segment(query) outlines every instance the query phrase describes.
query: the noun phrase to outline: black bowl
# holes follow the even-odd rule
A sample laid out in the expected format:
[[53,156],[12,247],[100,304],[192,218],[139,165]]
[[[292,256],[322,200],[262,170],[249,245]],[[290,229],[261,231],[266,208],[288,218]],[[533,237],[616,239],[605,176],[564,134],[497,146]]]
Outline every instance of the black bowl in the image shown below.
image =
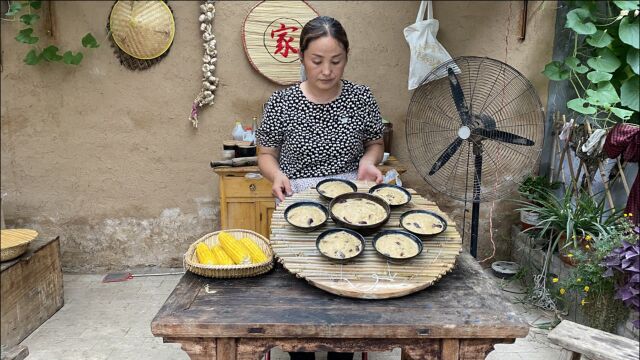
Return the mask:
[[332,200],[333,198],[326,195],[320,192],[319,189],[323,184],[330,182],[341,182],[348,185],[348,186],[352,188],[353,192],[357,192],[357,186],[352,182],[347,180],[330,178],[321,181],[317,183],[315,187],[317,192],[324,198],[328,200]]
[[[411,210],[403,213],[400,217],[400,226],[409,232],[420,237],[427,236],[433,236],[443,233],[447,228],[447,222],[443,217],[436,213],[431,211],[425,210]],[[429,215],[434,217],[438,219],[443,225],[442,229],[439,232],[431,234],[425,234],[416,232],[409,229],[405,227],[403,223],[403,219],[407,216],[415,213],[420,213]]]
[[[329,213],[334,222],[340,226],[347,228],[352,229],[364,234],[370,234],[383,225],[389,220],[390,214],[390,208],[387,202],[380,197],[366,193],[361,193],[356,192],[352,193],[347,193],[338,196],[331,201],[329,205]],[[367,199],[381,206],[385,210],[386,216],[382,221],[372,224],[355,224],[347,222],[334,215],[333,208],[336,204],[353,199]]]
[[[363,236],[357,232],[350,229],[344,228],[334,228],[332,229],[326,230],[319,234],[316,240],[316,247],[320,254],[325,257],[335,262],[343,264],[352,260],[364,252],[365,244],[365,240]],[[342,231],[346,232],[354,236],[361,242],[360,250],[357,254],[351,257],[342,259],[333,257],[323,253],[324,252],[320,251],[319,244],[322,239],[328,235]]]
[[[286,221],[292,226],[302,231],[309,232],[317,229],[325,224],[329,218],[329,213],[326,207],[318,202],[308,201],[301,201],[292,204],[287,207],[284,212],[284,216]],[[315,225],[307,227],[302,227],[294,224],[290,222],[288,216],[290,211],[301,206],[312,206],[320,209],[324,213],[325,217],[324,221]]]
[[411,200],[411,194],[404,188],[400,186],[389,184],[380,183],[370,188],[368,192],[371,194],[375,195],[374,192],[378,189],[389,187],[387,188],[393,188],[398,190],[405,194],[406,198],[406,200],[404,203],[392,205],[393,204],[389,204],[390,207],[399,207],[408,204]]
[[[422,253],[423,249],[423,243],[418,237],[407,231],[399,230],[385,230],[378,233],[374,236],[372,241],[374,249],[383,257],[394,262],[403,262],[414,258]],[[391,234],[399,234],[409,239],[417,244],[418,248],[418,253],[413,256],[404,258],[400,258],[392,257],[383,253],[379,251],[376,245],[378,240],[382,237]]]

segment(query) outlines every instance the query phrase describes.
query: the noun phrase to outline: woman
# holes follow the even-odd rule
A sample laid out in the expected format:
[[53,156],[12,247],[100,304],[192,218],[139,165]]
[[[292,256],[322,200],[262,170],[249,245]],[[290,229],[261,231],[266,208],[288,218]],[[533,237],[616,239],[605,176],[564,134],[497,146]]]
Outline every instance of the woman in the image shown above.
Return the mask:
[[[266,104],[262,122],[256,133],[258,145],[258,163],[261,173],[273,183],[272,191],[278,202],[284,201],[285,197],[312,187],[325,178],[355,179],[382,182],[382,174],[376,166],[383,157],[383,127],[379,109],[375,99],[368,87],[357,85],[341,78],[348,60],[349,44],[344,28],[337,20],[326,16],[320,16],[308,22],[301,31],[299,53],[307,79],[298,84],[274,93]],[[329,353],[328,360],[352,359],[352,353]],[[314,353],[291,353],[291,360],[314,359]]]

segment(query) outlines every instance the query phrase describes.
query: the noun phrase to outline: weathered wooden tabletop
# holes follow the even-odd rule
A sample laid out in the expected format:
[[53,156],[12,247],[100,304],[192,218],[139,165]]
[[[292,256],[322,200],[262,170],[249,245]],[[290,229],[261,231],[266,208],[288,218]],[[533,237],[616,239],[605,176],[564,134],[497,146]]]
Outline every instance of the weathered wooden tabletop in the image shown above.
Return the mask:
[[403,349],[403,357],[409,359],[484,359],[495,343],[508,343],[528,334],[528,326],[522,318],[515,314],[511,304],[503,300],[495,285],[471,256],[466,252],[460,255],[456,269],[435,285],[424,290],[401,298],[385,300],[368,300],[345,298],[325,292],[288,273],[280,266],[263,276],[241,279],[210,279],[186,273],[151,323],[152,333],[168,342],[179,342],[192,359],[242,360],[259,359],[269,349],[277,346],[286,351],[384,351],[399,347]]

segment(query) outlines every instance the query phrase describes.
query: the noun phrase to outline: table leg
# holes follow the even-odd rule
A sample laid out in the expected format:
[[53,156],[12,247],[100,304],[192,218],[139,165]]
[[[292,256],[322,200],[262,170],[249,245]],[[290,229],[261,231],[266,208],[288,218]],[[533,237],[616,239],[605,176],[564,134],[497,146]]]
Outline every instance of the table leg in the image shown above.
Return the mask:
[[236,360],[236,355],[237,351],[236,340],[235,338],[217,338],[216,345],[216,352],[218,360]]

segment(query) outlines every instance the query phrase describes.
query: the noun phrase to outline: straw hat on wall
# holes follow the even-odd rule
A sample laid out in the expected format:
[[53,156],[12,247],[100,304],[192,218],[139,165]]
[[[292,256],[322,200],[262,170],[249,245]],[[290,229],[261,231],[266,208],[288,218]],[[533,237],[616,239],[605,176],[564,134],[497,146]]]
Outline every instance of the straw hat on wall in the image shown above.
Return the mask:
[[157,58],[166,52],[171,45],[175,34],[175,24],[173,14],[164,1],[117,1],[112,9],[109,20],[109,27],[114,41],[121,50],[132,57],[145,60]]

